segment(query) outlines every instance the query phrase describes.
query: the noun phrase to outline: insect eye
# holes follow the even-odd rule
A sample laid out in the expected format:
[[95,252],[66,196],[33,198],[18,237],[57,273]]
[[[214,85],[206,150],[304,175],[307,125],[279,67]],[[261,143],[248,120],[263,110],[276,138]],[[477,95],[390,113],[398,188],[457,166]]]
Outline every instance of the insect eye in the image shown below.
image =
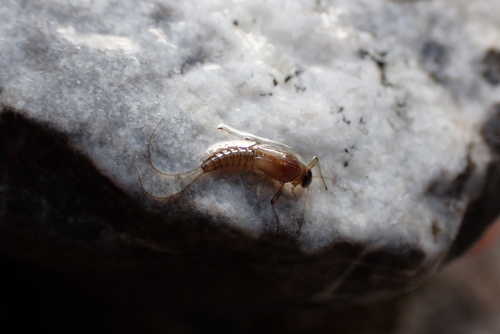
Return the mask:
[[305,174],[303,179],[302,182],[301,186],[304,188],[305,188],[309,187],[312,181],[312,173],[310,169],[308,169]]

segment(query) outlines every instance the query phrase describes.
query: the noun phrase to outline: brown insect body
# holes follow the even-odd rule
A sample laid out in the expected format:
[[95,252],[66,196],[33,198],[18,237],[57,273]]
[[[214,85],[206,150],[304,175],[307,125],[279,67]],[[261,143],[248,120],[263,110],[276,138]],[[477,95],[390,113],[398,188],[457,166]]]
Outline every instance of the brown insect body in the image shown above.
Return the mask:
[[[223,147],[208,152],[209,156],[204,160],[200,167],[206,172],[224,169],[229,169],[232,167],[244,169],[251,169],[259,171],[265,174],[275,180],[282,183],[291,183],[295,186],[300,185],[306,171],[306,166],[299,161],[295,156],[284,149],[271,145],[259,145],[255,142],[251,145],[239,145],[234,142],[222,142],[217,144]],[[248,144],[248,141],[243,142]]]
[[[204,172],[208,172],[217,170],[234,168],[249,169],[253,167],[255,151],[252,146],[244,145],[240,145],[235,141],[233,142],[221,142],[212,146],[221,146],[220,148],[210,149],[206,152],[207,157],[200,166]],[[249,142],[242,142],[246,144]]]
[[261,145],[256,150],[255,159],[254,163],[258,170],[259,170],[280,183],[290,183],[294,186],[300,185],[306,171],[306,166],[299,161],[294,155],[278,147],[270,145]]
[[[163,175],[178,177],[184,185],[180,191],[168,196],[158,196],[150,193],[144,189],[141,177],[136,167],[142,189],[151,197],[161,200],[167,200],[181,194],[206,173],[213,171],[235,169],[240,170],[254,170],[264,174],[280,183],[280,187],[271,200],[271,204],[277,223],[277,232],[279,232],[279,218],[274,207],[286,183],[291,183],[293,188],[300,185],[304,188],[308,188],[312,180],[312,174],[311,169],[319,162],[316,156],[307,166],[300,162],[296,156],[291,153],[291,148],[283,144],[234,129],[226,125],[221,124],[218,128],[244,139],[217,143],[209,147],[205,153],[206,157],[198,167],[183,173],[173,174],[166,173],[160,170],[152,164],[150,149],[152,138],[156,129],[151,135],[148,147],[148,159],[154,170]],[[320,170],[325,189],[327,188]]]

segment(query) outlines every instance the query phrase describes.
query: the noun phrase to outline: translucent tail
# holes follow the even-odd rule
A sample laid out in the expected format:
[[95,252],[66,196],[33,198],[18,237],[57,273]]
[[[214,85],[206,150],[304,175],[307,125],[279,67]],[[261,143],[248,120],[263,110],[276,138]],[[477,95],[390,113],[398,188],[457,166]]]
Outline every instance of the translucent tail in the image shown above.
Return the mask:
[[[205,173],[201,167],[199,166],[191,170],[185,172],[173,174],[167,173],[156,167],[151,158],[151,145],[152,139],[163,118],[156,126],[149,139],[148,146],[148,160],[150,165],[158,174],[162,175],[161,182],[162,180],[162,185],[155,185],[158,187],[169,190],[170,195],[162,195],[148,191],[144,186],[143,180],[134,160],[133,165],[138,175],[140,184],[143,191],[150,197],[157,200],[167,200],[175,197],[183,193]],[[175,181],[173,183],[171,178]]]
[[[156,184],[156,187],[159,187],[163,189],[168,189],[169,195],[161,195],[162,191],[156,193],[146,190],[145,186],[140,173],[134,161],[133,164],[136,171],[138,175],[140,184],[143,191],[150,197],[156,200],[168,200],[177,196],[183,193],[193,184],[205,173],[201,167],[197,167],[191,170],[182,173],[174,174],[169,174],[162,171],[158,169],[153,165],[151,165],[155,171],[162,176],[161,179],[162,185]],[[173,178],[169,180],[169,178]]]

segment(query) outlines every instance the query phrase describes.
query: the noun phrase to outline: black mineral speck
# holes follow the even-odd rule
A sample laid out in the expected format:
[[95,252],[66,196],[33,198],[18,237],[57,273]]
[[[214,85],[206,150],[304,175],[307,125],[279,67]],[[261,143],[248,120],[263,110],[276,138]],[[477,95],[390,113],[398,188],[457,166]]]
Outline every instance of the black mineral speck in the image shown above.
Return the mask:
[[484,125],[482,133],[485,140],[492,150],[498,154],[500,154],[500,104],[496,104],[493,108],[493,113],[489,120]]
[[483,75],[486,80],[492,85],[496,85],[500,83],[500,51],[495,49],[489,49],[485,55],[483,59]]
[[387,77],[387,67],[386,69],[387,64],[385,60],[387,53],[386,51],[379,51],[371,52],[368,50],[362,48],[358,50],[357,55],[362,59],[368,58],[376,64],[380,71],[380,79],[381,83],[384,87],[388,87],[392,86]]
[[443,74],[444,69],[448,63],[448,53],[446,47],[442,44],[436,41],[432,40],[426,42],[423,46],[421,51],[423,63],[424,68],[429,72],[434,80],[441,83],[445,80]]

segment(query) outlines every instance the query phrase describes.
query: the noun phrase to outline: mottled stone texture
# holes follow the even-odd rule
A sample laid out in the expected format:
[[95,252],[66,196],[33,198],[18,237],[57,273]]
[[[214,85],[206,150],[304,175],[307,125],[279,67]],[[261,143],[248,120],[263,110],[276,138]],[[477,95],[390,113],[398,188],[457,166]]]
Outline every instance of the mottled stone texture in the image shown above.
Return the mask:
[[[221,332],[228,322],[263,321],[270,330],[273,316],[283,320],[314,309],[323,311],[392,296],[413,289],[472,246],[500,212],[499,43],[499,4],[494,1],[285,1],[77,1],[4,1],[0,9],[0,164],[0,255],[15,292],[28,285],[70,320],[74,317],[56,300],[67,293],[89,307],[100,304],[94,316],[107,318],[110,329],[140,328],[153,318],[152,328],[191,330],[206,328],[213,320]],[[316,177],[307,193],[297,188],[295,197],[287,187],[276,205],[282,228],[279,235],[269,202],[278,184],[257,173],[216,173],[204,176],[185,193],[168,201],[154,201],[143,190],[165,197],[176,191],[175,179],[155,173],[146,154],[150,145],[152,162],[162,170],[172,174],[196,167],[209,144],[235,138],[215,130],[219,122],[290,145],[304,163],[318,155],[329,188],[326,192]],[[389,315],[377,328],[383,334],[396,327]],[[376,318],[377,308],[355,308]],[[386,301],[381,308],[392,314],[396,304]],[[228,332],[241,326],[228,324]],[[346,310],[345,319],[356,318]]]
[[[118,189],[98,172],[87,159],[68,145],[68,138],[43,124],[33,122],[11,109],[4,108],[0,125],[2,152],[7,158],[1,166],[7,195],[3,197],[1,248],[8,254],[51,266],[60,266],[79,275],[95,277],[105,272],[116,285],[141,284],[146,277],[155,276],[151,286],[142,287],[166,296],[191,294],[194,299],[232,303],[237,295],[242,305],[264,302],[281,304],[285,300],[288,306],[329,302],[329,298],[321,295],[325,286],[338,295],[338,299],[349,302],[370,291],[370,295],[391,295],[400,289],[405,289],[414,278],[425,256],[422,252],[409,246],[403,250],[380,249],[367,252],[363,245],[347,241],[335,244],[314,254],[301,252],[293,239],[271,232],[257,240],[246,236],[238,230],[212,224],[205,216],[186,222],[181,217],[166,219],[160,214],[149,214],[129,196]],[[353,266],[352,259],[359,259],[359,263]],[[394,267],[386,267],[389,261]],[[316,295],[317,300],[309,300]]]

